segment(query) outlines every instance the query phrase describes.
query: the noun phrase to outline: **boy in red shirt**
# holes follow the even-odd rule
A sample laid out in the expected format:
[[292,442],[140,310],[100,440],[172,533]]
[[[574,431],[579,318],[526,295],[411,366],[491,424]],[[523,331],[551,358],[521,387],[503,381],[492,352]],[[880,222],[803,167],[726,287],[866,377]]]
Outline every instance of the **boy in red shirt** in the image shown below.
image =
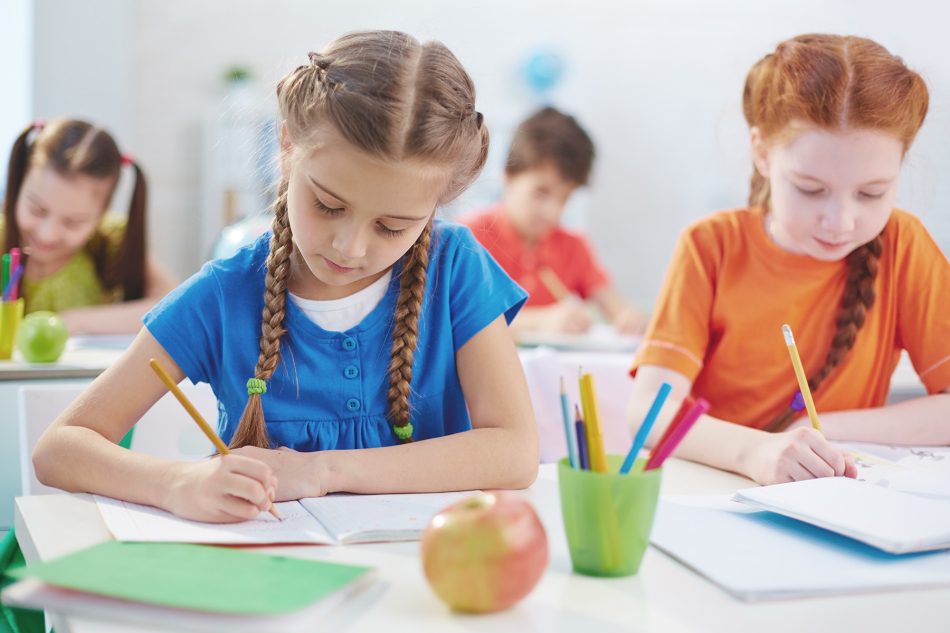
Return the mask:
[[512,278],[530,294],[528,302],[510,326],[514,331],[585,332],[591,325],[589,312],[583,301],[592,301],[621,333],[642,333],[646,319],[635,307],[624,300],[584,237],[559,226],[568,198],[578,187],[587,185],[594,157],[593,142],[574,119],[549,106],[537,112],[518,127],[510,150],[505,173],[506,185],[502,200],[496,205],[459,220],[472,229],[475,236]]

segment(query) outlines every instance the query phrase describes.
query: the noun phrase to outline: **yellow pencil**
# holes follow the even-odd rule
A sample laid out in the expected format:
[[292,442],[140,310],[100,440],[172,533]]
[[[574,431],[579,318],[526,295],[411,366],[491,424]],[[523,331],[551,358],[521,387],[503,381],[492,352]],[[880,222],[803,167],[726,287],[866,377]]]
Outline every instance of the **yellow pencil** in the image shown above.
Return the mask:
[[782,328],[785,340],[798,382],[809,418],[813,427],[821,433],[821,428],[812,396],[809,388],[808,383],[800,358],[790,326],[786,324]]
[[593,374],[582,374],[580,381],[580,390],[587,434],[590,470],[607,474],[608,470],[603,438],[603,427],[601,423],[599,408]]
[[[162,381],[175,396],[208,438],[214,445],[220,454],[225,455],[232,453],[218,436],[180,389],[171,378],[157,359],[151,359],[149,364]],[[269,512],[278,519],[282,519],[272,501]]]
[[562,301],[571,296],[570,291],[557,275],[551,268],[545,266],[538,269],[537,273],[539,279],[546,288],[557,301]]

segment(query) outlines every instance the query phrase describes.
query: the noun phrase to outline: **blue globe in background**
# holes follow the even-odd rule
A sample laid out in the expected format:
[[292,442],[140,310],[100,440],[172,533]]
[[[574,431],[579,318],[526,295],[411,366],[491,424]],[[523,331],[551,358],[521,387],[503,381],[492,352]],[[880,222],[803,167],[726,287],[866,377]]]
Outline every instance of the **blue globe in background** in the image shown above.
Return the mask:
[[560,79],[563,73],[565,64],[562,57],[552,49],[538,49],[528,55],[523,65],[523,75],[526,82],[533,91],[540,94],[546,93],[554,87]]

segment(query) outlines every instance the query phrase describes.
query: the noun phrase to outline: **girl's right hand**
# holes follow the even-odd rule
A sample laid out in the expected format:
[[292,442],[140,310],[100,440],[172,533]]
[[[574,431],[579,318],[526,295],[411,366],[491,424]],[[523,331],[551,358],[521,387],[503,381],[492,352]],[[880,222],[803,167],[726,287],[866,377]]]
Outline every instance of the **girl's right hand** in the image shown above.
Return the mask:
[[239,522],[257,517],[261,511],[268,511],[276,492],[278,483],[269,466],[258,460],[233,454],[224,455],[197,463],[177,463],[169,474],[165,489],[165,501],[163,507],[181,518],[212,523],[226,523]]
[[842,476],[854,478],[858,475],[853,455],[841,451],[835,447],[818,431],[810,427],[803,427],[782,433],[763,433],[762,441],[752,455],[749,476],[759,484],[768,485],[823,477]]

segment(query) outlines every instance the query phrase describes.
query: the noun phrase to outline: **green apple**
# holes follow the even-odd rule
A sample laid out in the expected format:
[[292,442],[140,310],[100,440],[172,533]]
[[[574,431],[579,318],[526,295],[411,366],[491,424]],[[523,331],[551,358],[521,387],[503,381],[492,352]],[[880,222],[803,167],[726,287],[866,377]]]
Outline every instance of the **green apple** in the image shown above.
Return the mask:
[[24,357],[29,361],[35,363],[44,363],[56,361],[62,353],[69,335],[66,324],[58,314],[48,311],[37,311],[26,315],[17,328],[16,337],[17,345]]

